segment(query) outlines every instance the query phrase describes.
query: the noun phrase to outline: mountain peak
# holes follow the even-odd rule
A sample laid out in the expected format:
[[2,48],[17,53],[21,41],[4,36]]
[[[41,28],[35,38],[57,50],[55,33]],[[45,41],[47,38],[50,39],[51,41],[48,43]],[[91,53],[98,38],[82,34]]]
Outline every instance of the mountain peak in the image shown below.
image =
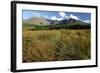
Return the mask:
[[71,18],[70,17],[68,21],[73,22],[78,21],[78,20]]

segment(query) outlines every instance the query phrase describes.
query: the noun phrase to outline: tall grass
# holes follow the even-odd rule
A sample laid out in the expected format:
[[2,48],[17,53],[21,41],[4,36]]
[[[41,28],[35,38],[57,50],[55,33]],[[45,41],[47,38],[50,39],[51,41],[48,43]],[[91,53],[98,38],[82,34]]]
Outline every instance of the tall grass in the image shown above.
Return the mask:
[[90,30],[38,30],[34,31],[36,30],[31,31],[29,30],[23,30],[23,62],[34,62],[51,61],[55,61],[72,60],[82,60],[89,59],[91,58],[90,47],[90,38],[91,40],[90,34]]

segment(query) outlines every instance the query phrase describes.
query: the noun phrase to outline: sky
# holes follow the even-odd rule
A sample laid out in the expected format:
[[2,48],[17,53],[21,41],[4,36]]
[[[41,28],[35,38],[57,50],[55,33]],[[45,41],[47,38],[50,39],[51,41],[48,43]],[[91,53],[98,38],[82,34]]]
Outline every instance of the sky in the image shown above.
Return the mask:
[[23,10],[23,14],[22,12],[23,15],[23,19],[26,20],[33,17],[43,17],[47,19],[54,20],[58,20],[59,21],[65,19],[74,18],[72,19],[80,20],[87,23],[90,23],[91,17],[91,13],[85,13],[71,12],[67,12],[53,11],[42,11],[28,10]]

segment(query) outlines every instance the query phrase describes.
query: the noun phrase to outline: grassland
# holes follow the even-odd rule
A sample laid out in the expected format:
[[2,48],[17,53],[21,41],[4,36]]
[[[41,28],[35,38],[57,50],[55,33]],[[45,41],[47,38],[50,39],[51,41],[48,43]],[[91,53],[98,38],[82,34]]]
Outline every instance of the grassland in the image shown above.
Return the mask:
[[72,60],[83,60],[90,59],[91,57],[90,49],[91,51],[90,46],[91,37],[90,34],[90,29],[75,30],[70,29],[70,30],[65,29],[61,29],[59,30],[23,30],[23,37],[22,35],[23,39],[23,62],[34,62],[51,61],[55,61]]

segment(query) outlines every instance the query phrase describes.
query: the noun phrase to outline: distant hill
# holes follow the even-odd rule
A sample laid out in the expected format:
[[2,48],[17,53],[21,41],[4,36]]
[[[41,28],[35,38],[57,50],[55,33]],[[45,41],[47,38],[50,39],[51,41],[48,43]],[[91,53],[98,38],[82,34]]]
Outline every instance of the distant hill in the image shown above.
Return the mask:
[[27,19],[29,20],[23,20],[23,24],[27,24],[40,25],[48,25],[49,23],[48,22],[45,18],[41,17],[33,17],[31,18]]

